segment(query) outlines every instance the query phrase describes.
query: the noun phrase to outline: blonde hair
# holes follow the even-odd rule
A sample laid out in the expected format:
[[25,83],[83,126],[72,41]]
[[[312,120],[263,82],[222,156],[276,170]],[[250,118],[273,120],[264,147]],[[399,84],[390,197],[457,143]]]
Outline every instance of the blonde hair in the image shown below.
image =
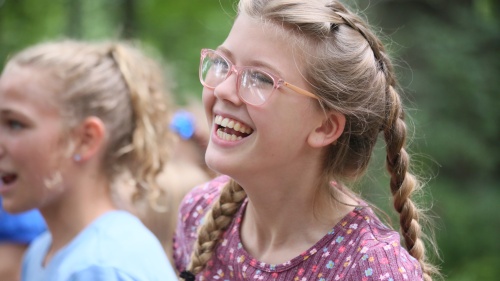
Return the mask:
[[162,169],[168,157],[171,137],[166,125],[168,117],[168,100],[162,71],[155,61],[144,54],[138,47],[128,43],[116,41],[102,42],[85,42],[73,40],[43,43],[26,49],[17,54],[8,62],[7,67],[13,65],[36,68],[47,72],[61,87],[56,98],[68,128],[71,128],[89,116],[98,117],[105,125],[107,132],[107,142],[102,167],[111,181],[124,173],[129,173],[136,182],[136,197],[146,197],[153,205],[162,192],[155,179]]
[[[403,106],[397,88],[393,67],[382,43],[374,34],[362,19],[348,10],[339,1],[303,0],[239,0],[239,11],[282,32],[287,40],[293,40],[294,51],[304,58],[301,62],[305,63],[303,75],[319,98],[323,109],[340,112],[346,116],[346,124],[344,132],[338,139],[337,144],[329,147],[324,159],[324,180],[334,179],[345,181],[352,181],[358,179],[365,173],[379,133],[383,132],[386,144],[387,168],[391,176],[390,185],[395,209],[400,215],[400,229],[409,253],[419,261],[426,281],[432,280],[432,275],[439,276],[439,270],[427,260],[420,223],[424,215],[412,200],[412,195],[422,186],[416,176],[409,172],[410,158],[405,148],[407,130],[404,118]],[[242,189],[233,180],[223,189],[220,200],[215,203],[200,229],[191,260],[187,270],[197,275],[203,269],[210,258],[223,230],[227,228],[244,198]]]

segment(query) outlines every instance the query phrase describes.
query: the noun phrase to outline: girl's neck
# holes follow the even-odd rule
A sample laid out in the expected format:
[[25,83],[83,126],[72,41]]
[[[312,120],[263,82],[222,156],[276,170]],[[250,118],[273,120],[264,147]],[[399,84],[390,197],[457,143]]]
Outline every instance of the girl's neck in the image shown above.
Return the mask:
[[45,259],[45,264],[49,262],[52,257],[60,250],[67,245],[83,230],[100,216],[108,212],[116,209],[107,187],[103,184],[100,189],[92,188],[101,192],[67,192],[62,200],[47,207],[40,210],[45,220],[52,237],[52,243]]
[[247,192],[249,199],[243,218],[241,229],[241,241],[249,253],[260,261],[272,264],[277,264],[289,261],[314,245],[322,238],[344,217],[353,210],[357,202],[342,192],[334,190],[335,200],[326,186],[321,188],[317,194],[313,193],[314,187],[295,187],[284,189],[282,193],[271,192],[261,197],[253,196],[251,192]]

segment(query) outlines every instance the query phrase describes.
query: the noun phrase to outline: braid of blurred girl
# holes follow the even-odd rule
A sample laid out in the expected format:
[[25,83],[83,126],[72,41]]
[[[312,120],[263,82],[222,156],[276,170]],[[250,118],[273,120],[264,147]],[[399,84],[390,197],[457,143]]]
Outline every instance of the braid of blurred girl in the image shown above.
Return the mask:
[[[400,215],[401,231],[410,254],[418,260],[422,267],[425,281],[432,280],[432,275],[439,276],[438,269],[427,261],[420,222],[425,216],[411,199],[414,192],[420,189],[421,185],[417,177],[409,172],[409,156],[405,149],[406,133],[406,126],[400,97],[396,90],[396,81],[391,62],[382,43],[360,17],[350,12],[339,2],[279,0],[271,1],[249,0],[240,0],[239,5],[239,13],[245,13],[258,20],[262,20],[284,40],[293,40],[292,45],[296,54],[293,59],[307,66],[302,69],[304,77],[310,84],[314,92],[320,99],[320,104],[325,111],[332,110],[343,113],[346,118],[345,130],[336,143],[329,147],[324,160],[324,180],[353,181],[360,178],[366,171],[379,133],[383,130],[387,148],[387,168],[391,176],[390,186],[394,201],[394,206]],[[193,255],[193,260],[188,269],[196,274],[202,270],[222,232],[222,227],[227,227],[231,218],[228,213],[221,225],[213,222],[218,219],[212,212],[213,219],[205,222],[200,231],[204,232],[203,237],[198,238]],[[207,247],[201,246],[208,242],[213,243]],[[220,202],[213,207],[220,208]],[[227,186],[223,192],[229,191]]]

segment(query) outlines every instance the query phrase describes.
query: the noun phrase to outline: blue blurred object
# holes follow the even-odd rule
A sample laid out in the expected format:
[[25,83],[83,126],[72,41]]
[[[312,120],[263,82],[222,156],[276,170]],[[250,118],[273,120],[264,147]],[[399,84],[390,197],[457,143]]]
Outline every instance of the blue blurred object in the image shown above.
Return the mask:
[[194,134],[195,126],[195,121],[193,115],[189,112],[184,110],[180,110],[175,113],[173,118],[170,124],[170,129],[178,134],[182,139],[187,140],[191,138]]
[[29,244],[33,239],[46,230],[46,225],[44,220],[38,210],[33,210],[17,214],[10,214],[5,211],[2,206],[2,199],[0,196],[0,243],[6,242],[13,243]]

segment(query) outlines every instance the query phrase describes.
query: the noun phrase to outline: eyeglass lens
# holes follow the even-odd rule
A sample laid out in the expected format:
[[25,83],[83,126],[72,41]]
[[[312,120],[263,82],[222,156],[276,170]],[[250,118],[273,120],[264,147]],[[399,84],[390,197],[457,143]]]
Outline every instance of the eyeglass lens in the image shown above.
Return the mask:
[[[268,74],[255,68],[249,67],[242,67],[239,71],[235,71],[238,75],[238,91],[239,95],[246,103],[254,105],[261,105],[267,100],[275,88],[274,79]],[[204,85],[212,88],[216,87],[231,75],[233,64],[213,51],[207,51],[204,55],[200,68],[200,76],[201,80]]]

